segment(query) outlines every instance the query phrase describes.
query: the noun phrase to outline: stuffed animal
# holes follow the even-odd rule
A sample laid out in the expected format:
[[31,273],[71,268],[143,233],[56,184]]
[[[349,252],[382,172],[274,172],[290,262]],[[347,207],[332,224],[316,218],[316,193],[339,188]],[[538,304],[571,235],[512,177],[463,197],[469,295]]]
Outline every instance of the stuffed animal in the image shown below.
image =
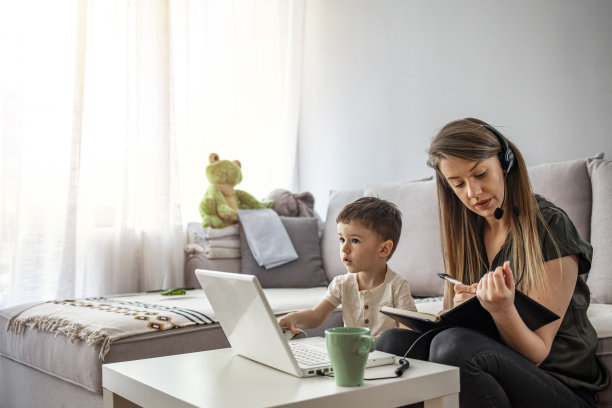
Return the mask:
[[272,209],[280,215],[278,216],[297,217],[313,217],[317,219],[317,224],[319,237],[321,237],[324,229],[324,223],[314,209],[314,204],[315,200],[313,195],[309,192],[293,193],[288,190],[282,189],[276,189],[269,193],[266,199],[273,201]]
[[314,196],[309,192],[304,192],[295,194],[285,189],[276,189],[268,194],[267,199],[273,201],[272,209],[281,216],[296,217],[315,217],[314,206]]
[[233,189],[235,186],[242,181],[241,164],[238,160],[231,161],[227,160],[220,160],[218,154],[212,153],[209,157],[209,164],[206,168],[206,175],[210,184],[199,206],[199,210],[203,220],[201,225],[204,227],[222,228],[236,223],[238,220],[237,209],[259,209],[272,207],[273,201],[259,201],[245,191]]

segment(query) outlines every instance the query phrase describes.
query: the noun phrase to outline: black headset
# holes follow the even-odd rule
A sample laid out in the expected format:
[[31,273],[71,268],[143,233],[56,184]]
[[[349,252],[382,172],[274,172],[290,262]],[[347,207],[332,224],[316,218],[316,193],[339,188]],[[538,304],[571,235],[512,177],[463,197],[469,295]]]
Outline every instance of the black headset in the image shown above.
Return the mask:
[[[498,154],[498,158],[500,162],[502,169],[506,171],[504,179],[505,186],[504,187],[504,194],[501,205],[494,212],[494,217],[498,220],[502,218],[504,213],[503,206],[505,199],[507,180],[508,174],[514,165],[515,163],[515,156],[506,138],[498,131],[493,127],[486,124],[481,125],[491,132],[498,140],[501,146],[500,152]],[[512,209],[516,216],[518,216],[518,208],[515,204]]]
[[[504,181],[506,188],[507,182],[507,175],[515,163],[515,157],[513,152],[509,146],[507,139],[498,131],[490,125],[483,124],[483,126],[496,136],[502,146],[498,156],[502,169],[506,170]],[[494,216],[497,220],[501,219],[504,213],[503,206],[505,199],[505,187],[504,190],[504,195],[501,206],[494,211]],[[519,209],[517,205],[513,205],[513,211],[516,217],[522,236],[522,227],[520,221],[518,219],[519,213]],[[515,285],[516,287],[522,281],[525,271],[524,267],[518,280]],[[523,246],[523,252],[525,249]]]
[[392,378],[401,377],[405,371],[409,368],[410,364],[409,360],[405,357],[401,357],[398,362],[400,365],[394,372],[395,376],[382,377],[372,378],[364,378],[364,380],[371,380],[388,379]]
[[498,131],[494,127],[485,124],[481,126],[483,126],[496,136],[501,146],[501,150],[498,154],[498,157],[501,164],[502,169],[506,170],[506,172],[509,172],[513,166],[515,162],[515,158],[514,154],[512,150],[509,146],[507,139]]
[[[405,371],[409,368],[410,364],[409,360],[405,357],[401,357],[398,362],[400,365],[394,372],[395,376],[390,376],[371,378],[364,378],[364,380],[375,380],[390,379],[394,378],[401,377]],[[316,375],[330,377],[334,377],[334,375],[330,373],[325,373],[320,369],[316,371]],[[408,354],[408,352],[405,353]]]

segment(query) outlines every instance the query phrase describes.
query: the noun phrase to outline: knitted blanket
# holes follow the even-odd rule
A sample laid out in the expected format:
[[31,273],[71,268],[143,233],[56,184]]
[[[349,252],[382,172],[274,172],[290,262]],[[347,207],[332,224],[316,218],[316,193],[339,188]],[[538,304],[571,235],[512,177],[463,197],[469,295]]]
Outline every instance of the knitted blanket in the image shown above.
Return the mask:
[[182,296],[163,296],[158,293],[152,294],[137,294],[122,296],[90,298],[75,300],[56,300],[35,305],[12,317],[9,321],[6,331],[12,331],[16,334],[22,333],[26,327],[68,336],[70,340],[81,339],[91,346],[101,346],[99,357],[102,361],[108,353],[112,342],[122,338],[154,331],[164,331],[189,326],[215,323],[213,310],[202,290],[193,290]]

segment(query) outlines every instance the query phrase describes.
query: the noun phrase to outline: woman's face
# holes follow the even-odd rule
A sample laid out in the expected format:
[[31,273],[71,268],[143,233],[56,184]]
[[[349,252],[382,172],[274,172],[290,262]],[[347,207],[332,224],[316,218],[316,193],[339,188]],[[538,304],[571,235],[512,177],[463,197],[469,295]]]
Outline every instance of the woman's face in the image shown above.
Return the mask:
[[439,165],[439,169],[457,196],[466,207],[478,215],[486,218],[490,221],[494,220],[493,216],[495,209],[501,206],[504,196],[504,172],[498,159],[495,155],[489,158],[481,161],[474,161],[450,157],[452,158],[441,159]]

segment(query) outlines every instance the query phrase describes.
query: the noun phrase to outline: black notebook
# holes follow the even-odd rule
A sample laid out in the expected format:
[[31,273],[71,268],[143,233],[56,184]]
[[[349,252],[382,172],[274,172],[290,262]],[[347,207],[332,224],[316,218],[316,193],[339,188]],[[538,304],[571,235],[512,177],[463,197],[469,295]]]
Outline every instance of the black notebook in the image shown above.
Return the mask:
[[[452,327],[463,327],[481,331],[495,337],[500,337],[497,328],[491,315],[480,303],[476,296],[475,296],[453,308],[437,315],[426,313],[409,311],[383,306],[380,311],[406,326],[418,332],[425,333],[431,330]],[[516,289],[514,303],[519,314],[529,329],[534,330],[560,318],[559,316],[531,298]]]

